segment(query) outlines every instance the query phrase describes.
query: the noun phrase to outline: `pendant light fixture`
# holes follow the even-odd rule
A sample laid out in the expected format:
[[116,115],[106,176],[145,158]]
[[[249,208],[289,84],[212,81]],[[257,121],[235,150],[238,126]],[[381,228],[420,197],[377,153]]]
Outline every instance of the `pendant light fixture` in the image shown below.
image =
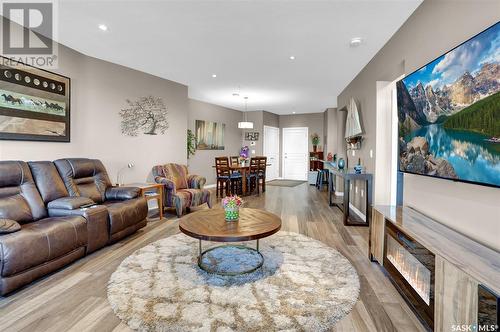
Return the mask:
[[245,101],[245,105],[244,120],[243,122],[238,122],[238,128],[243,129],[253,129],[254,125],[253,122],[251,122],[247,121],[247,106],[248,96],[244,97]]

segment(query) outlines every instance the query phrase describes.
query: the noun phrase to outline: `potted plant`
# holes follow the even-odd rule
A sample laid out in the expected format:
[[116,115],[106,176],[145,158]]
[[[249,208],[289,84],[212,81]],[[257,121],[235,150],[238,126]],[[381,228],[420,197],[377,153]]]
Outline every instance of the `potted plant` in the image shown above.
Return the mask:
[[195,146],[195,136],[191,130],[189,128],[187,131],[187,158],[189,159],[190,156],[195,154],[196,149]]
[[311,135],[311,140],[313,147],[313,152],[316,152],[317,150],[317,146],[318,146],[320,142],[320,138],[318,134],[316,133],[315,133]]
[[222,199],[222,206],[225,212],[225,220],[229,222],[236,221],[238,221],[239,217],[239,209],[243,202],[241,198],[240,197],[235,195],[236,196],[226,196],[226,197]]

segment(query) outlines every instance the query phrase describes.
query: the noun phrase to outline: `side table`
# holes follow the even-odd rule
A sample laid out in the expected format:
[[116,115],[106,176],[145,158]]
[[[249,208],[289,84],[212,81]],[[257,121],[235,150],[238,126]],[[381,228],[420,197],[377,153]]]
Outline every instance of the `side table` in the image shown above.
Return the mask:
[[152,200],[157,200],[159,212],[160,219],[163,219],[164,206],[163,205],[163,184],[155,183],[132,183],[126,184],[121,186],[132,187],[136,187],[140,189],[140,195],[146,198],[147,201]]

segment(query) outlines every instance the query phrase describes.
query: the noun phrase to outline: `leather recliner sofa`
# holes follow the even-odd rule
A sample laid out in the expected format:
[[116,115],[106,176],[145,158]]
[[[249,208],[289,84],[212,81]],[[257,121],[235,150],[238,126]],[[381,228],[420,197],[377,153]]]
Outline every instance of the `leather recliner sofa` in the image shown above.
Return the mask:
[[74,158],[54,160],[55,167],[56,166],[70,196],[75,197],[81,196],[90,198],[96,203],[104,205],[108,211],[110,241],[114,242],[135,232],[146,225],[146,218],[148,210],[147,204],[144,198],[139,196],[140,191],[139,188],[127,187],[113,187],[106,171],[101,161],[93,159]]
[[[4,295],[68,264],[84,256],[132,233],[146,225],[147,204],[144,198],[139,198],[139,188],[113,187],[101,162],[97,160],[83,159],[63,159],[56,162],[32,162],[28,163],[21,161],[0,161],[0,225],[10,225],[4,229],[0,228],[0,295]],[[70,173],[68,166],[72,169]]]

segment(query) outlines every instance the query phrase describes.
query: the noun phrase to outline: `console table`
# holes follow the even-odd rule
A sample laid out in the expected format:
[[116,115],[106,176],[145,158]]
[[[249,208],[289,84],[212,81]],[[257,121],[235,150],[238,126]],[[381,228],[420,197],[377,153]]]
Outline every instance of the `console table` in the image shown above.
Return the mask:
[[[337,206],[343,212],[344,218],[344,225],[349,226],[369,226],[371,217],[372,193],[372,188],[373,178],[372,174],[363,172],[361,173],[357,173],[351,169],[346,169],[340,170],[336,168],[329,162],[324,162],[325,167],[329,170],[330,174],[329,175],[328,194],[330,206]],[[366,185],[365,201],[366,207],[366,221],[358,220],[354,219],[350,214],[349,209],[349,201],[350,185],[351,181],[364,181]],[[336,178],[337,176],[343,179],[344,187],[343,198],[341,202],[335,200],[334,198],[336,190]]]
[[372,208],[373,216],[369,232],[369,259],[379,263],[387,273],[387,275],[415,313],[430,330],[439,331],[450,331],[457,330],[457,326],[471,326],[471,331],[495,331],[494,325],[498,325],[500,285],[500,253],[469,238],[409,207],[381,206],[377,205]]

